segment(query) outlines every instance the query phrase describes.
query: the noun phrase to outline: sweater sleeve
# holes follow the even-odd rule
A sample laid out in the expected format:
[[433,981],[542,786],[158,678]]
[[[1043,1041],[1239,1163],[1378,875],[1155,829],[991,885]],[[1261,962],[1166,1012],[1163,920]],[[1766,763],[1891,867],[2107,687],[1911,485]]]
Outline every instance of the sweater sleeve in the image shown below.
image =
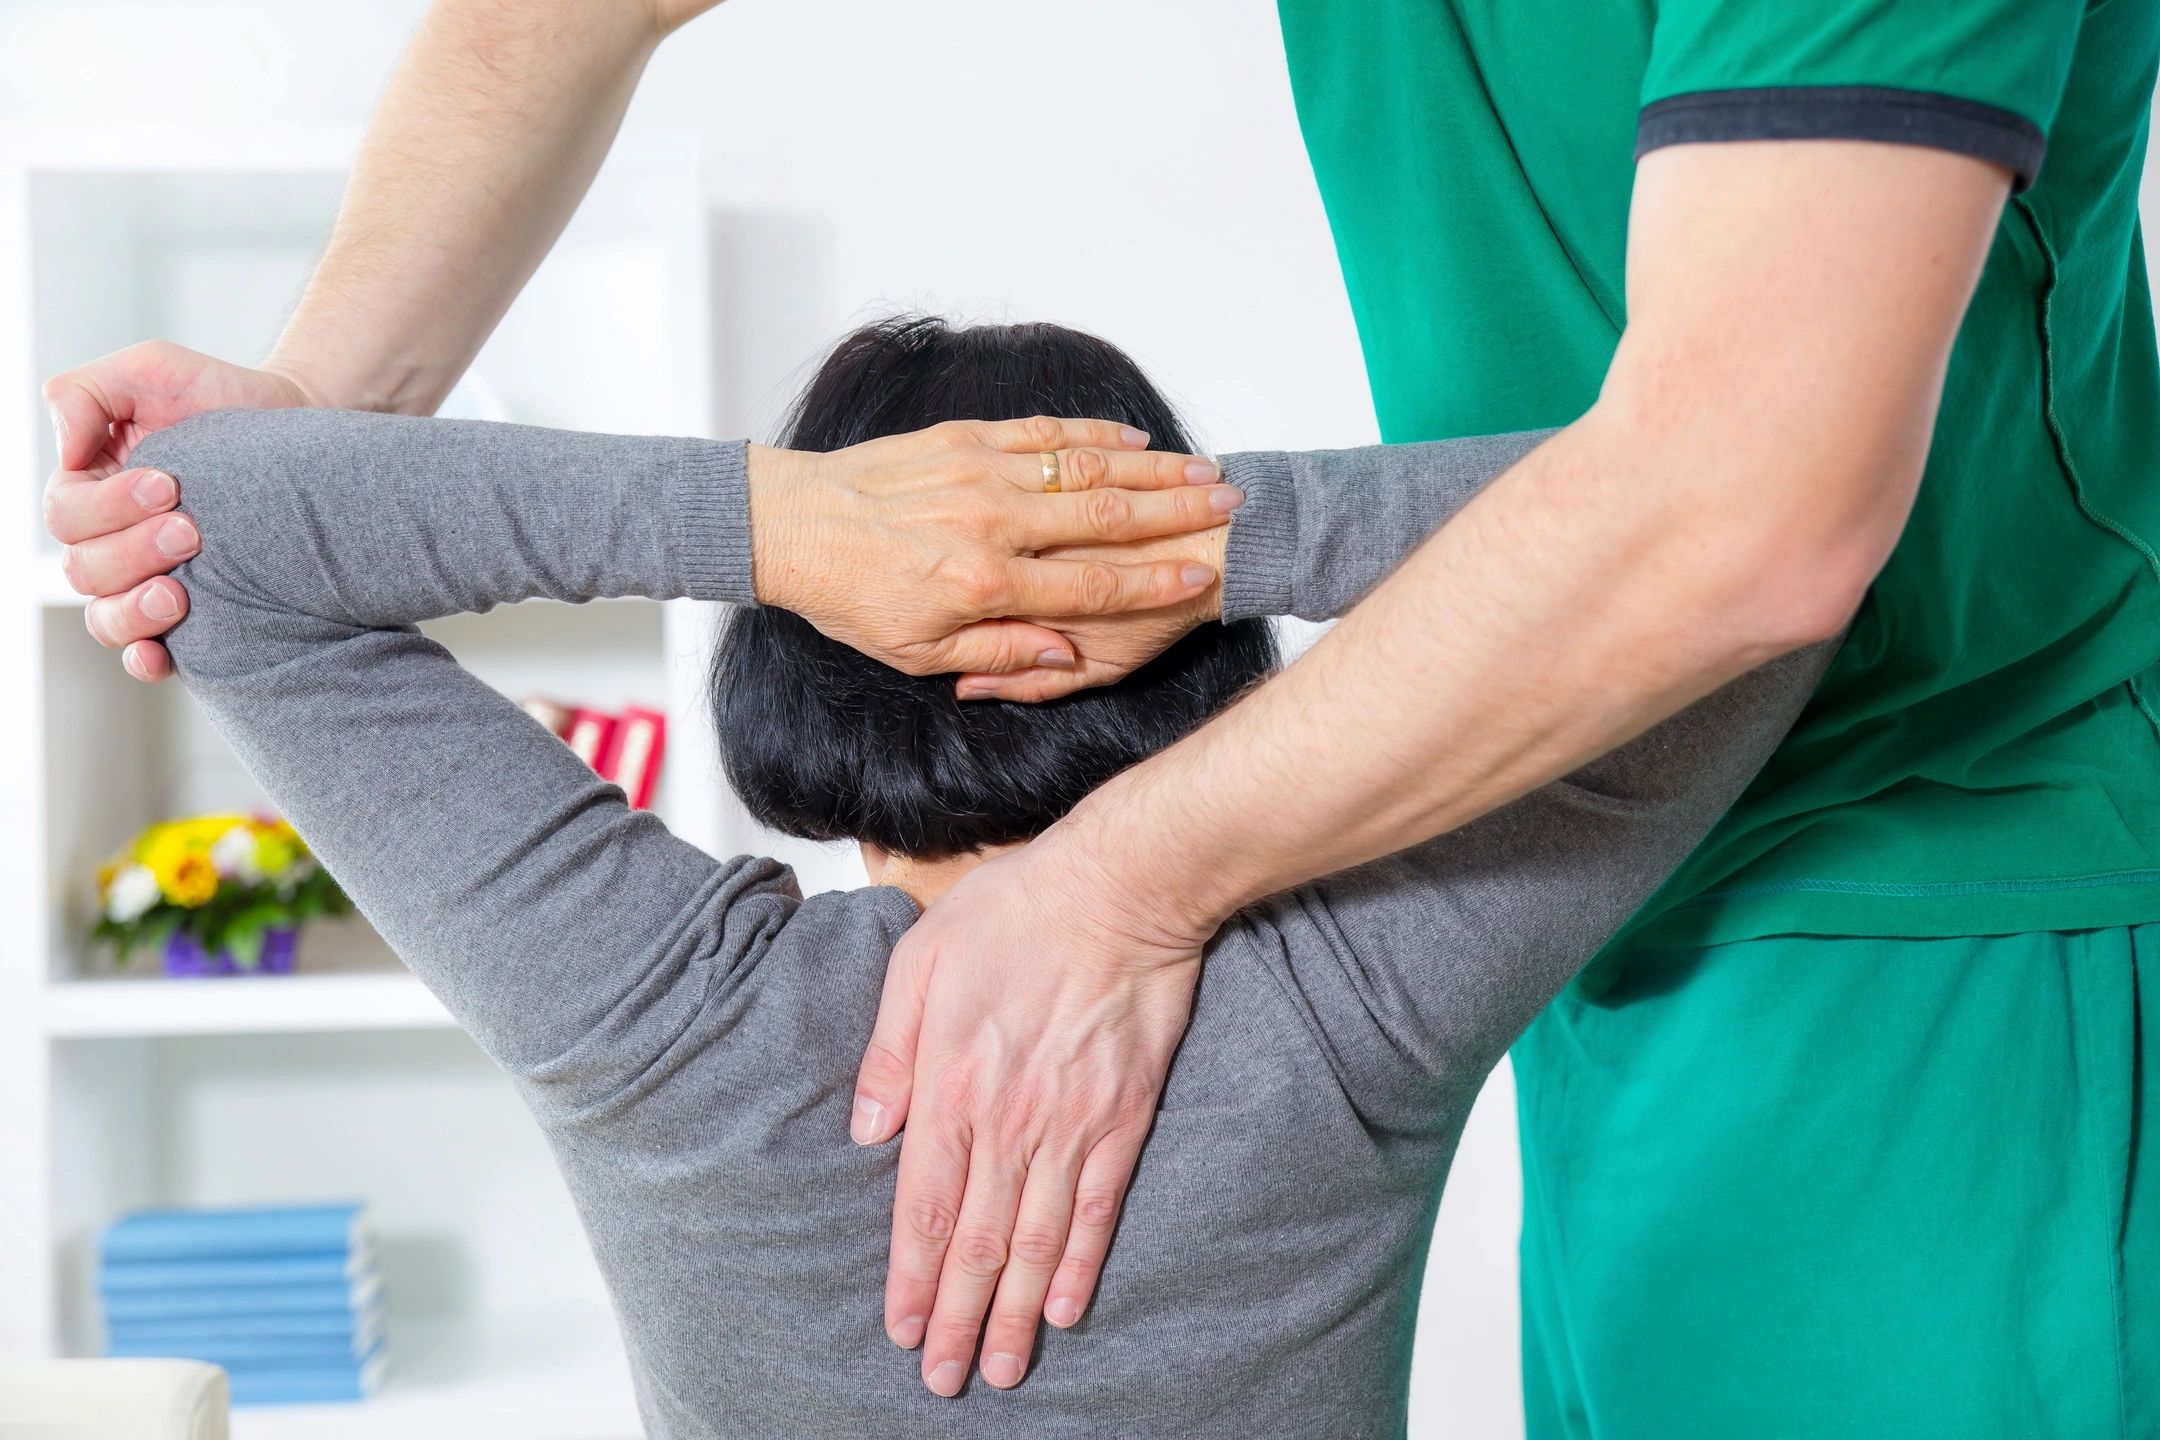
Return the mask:
[[489,1053],[544,1099],[590,1105],[636,1081],[695,1018],[706,997],[783,922],[798,897],[790,872],[768,859],[714,860],[626,802],[550,733],[411,627],[418,621],[540,596],[569,601],[632,595],[747,601],[751,593],[743,446],[699,440],[585,435],[514,426],[316,411],[213,413],[150,436],[135,458],[171,472],[203,538],[200,554],[179,570],[192,606],[168,639],[180,678],[210,719],[387,941]]
[[1244,490],[1247,500],[1231,520],[1223,574],[1222,619],[1288,616],[1320,621],[1340,616],[1401,563],[1439,526],[1552,433],[1545,430],[1411,444],[1301,453],[1253,452],[1223,456],[1224,478]]

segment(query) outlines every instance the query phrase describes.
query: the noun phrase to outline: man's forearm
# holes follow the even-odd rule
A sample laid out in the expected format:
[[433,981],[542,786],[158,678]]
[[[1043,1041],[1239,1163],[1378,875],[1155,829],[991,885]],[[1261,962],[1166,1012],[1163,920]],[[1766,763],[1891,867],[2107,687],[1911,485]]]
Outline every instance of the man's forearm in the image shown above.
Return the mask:
[[1775,655],[1839,633],[1894,546],[1918,488],[1953,338],[1988,251],[2008,177],[1986,163],[1891,145],[1767,143],[1678,147],[1645,158],[1638,171],[1628,253],[1630,322],[1596,405],[1471,502],[1299,663],[1198,734],[1107,786],[1066,821],[1069,861],[1100,873],[1121,900],[1153,897],[1174,933],[1203,935],[1244,902],[1446,832],[1572,770]]
[[653,7],[642,0],[437,0],[394,74],[361,148],[326,253],[269,362],[325,404],[426,414],[439,405],[561,232],[598,170],[662,29]]
[[1061,826],[1084,854],[1111,871],[1120,893],[1157,894],[1181,910],[1174,920],[1204,933],[1243,903],[1446,832],[1576,768],[1778,653],[1833,634],[1844,623],[1839,602],[1775,604],[1749,586],[1745,556],[1705,557],[1699,534],[1644,496],[1655,488],[1595,415],[1550,439],[1440,531],[1297,664],[1187,741],[1106,786]]

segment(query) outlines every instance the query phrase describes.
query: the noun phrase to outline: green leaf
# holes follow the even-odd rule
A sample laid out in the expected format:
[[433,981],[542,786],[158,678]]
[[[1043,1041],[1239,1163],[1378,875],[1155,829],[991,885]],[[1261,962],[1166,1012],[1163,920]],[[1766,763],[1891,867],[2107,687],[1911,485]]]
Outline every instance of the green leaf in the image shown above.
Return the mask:
[[259,962],[264,943],[265,926],[241,922],[229,928],[224,940],[223,948],[238,969],[245,971],[255,970]]
[[292,923],[290,907],[273,899],[256,899],[230,916],[223,928],[222,944],[240,970],[256,969],[263,947],[265,934],[269,929]]
[[186,913],[176,907],[162,905],[153,909],[131,926],[124,927],[126,933],[117,937],[117,962],[124,966],[131,962],[136,952],[146,949],[154,950],[163,946],[173,933],[179,929]]

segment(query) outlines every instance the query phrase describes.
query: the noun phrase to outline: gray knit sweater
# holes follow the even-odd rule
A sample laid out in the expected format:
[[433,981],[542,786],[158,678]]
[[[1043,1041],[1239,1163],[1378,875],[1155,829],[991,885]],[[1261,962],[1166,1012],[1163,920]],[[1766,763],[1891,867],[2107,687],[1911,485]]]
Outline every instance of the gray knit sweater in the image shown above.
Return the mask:
[[[717,861],[627,806],[562,744],[413,629],[414,621],[540,596],[751,599],[743,447],[701,440],[592,436],[500,425],[289,411],[212,414],[151,437],[137,459],[173,472],[204,545],[182,572],[193,606],[170,645],[189,691],[393,947],[513,1078],[551,1142],[612,1292],[654,1436],[1366,1436],[1401,1432],[1422,1260],[1446,1168],[1472,1097],[1515,1034],[1692,846],[1770,752],[1820,673],[1822,650],[1759,671],[1592,766],[1456,834],[1251,908],[1217,937],[1094,1308],[1072,1332],[1047,1331],[1023,1385],[936,1399],[880,1327],[897,1143],[860,1150],[847,1137],[851,1089],[890,948],[918,913],[902,891],[876,887],[803,899],[786,867],[756,856]],[[1227,460],[1250,497],[1232,528],[1224,592],[1230,613],[1337,614],[1537,437]]]

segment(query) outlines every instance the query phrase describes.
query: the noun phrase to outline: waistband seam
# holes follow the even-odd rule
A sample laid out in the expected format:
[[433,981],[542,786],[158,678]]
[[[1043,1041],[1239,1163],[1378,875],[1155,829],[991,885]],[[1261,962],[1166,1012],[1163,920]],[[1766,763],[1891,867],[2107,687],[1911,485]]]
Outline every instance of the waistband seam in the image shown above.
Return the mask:
[[1668,914],[1712,903],[1795,894],[1819,894],[1922,899],[2007,894],[2026,894],[2132,885],[2160,885],[2160,868],[2142,868],[2045,879],[1914,883],[1850,881],[1820,878],[1765,883],[1704,892],[1667,908]]

